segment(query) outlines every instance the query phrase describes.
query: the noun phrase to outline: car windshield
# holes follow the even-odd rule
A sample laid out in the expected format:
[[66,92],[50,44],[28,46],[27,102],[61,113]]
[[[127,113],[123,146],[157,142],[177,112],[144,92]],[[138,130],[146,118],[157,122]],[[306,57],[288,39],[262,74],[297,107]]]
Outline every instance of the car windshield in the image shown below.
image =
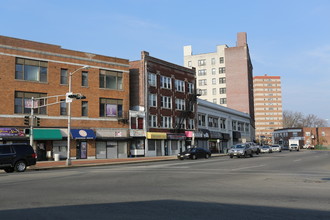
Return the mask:
[[189,148],[188,147],[187,152],[195,152],[196,150],[196,148]]
[[236,145],[231,148],[244,148],[246,146],[244,145]]
[[269,148],[269,146],[264,146],[261,148]]

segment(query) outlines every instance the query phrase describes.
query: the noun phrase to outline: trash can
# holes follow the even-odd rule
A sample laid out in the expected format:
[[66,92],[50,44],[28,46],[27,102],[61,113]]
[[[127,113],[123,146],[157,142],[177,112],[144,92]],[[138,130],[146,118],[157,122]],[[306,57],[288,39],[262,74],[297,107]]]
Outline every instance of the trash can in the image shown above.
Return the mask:
[[54,154],[54,159],[55,161],[59,161],[60,159],[60,154]]

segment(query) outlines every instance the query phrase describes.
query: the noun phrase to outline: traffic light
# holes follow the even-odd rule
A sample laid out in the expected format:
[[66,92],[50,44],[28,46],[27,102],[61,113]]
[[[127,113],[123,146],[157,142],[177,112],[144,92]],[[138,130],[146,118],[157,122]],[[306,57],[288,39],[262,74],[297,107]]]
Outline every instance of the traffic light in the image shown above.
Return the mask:
[[40,125],[40,118],[38,117],[36,117],[36,126],[39,127]]
[[24,116],[24,125],[25,125],[29,126],[30,124],[30,116]]
[[86,99],[86,96],[79,94],[72,94],[67,96],[69,97],[67,98],[76,99]]

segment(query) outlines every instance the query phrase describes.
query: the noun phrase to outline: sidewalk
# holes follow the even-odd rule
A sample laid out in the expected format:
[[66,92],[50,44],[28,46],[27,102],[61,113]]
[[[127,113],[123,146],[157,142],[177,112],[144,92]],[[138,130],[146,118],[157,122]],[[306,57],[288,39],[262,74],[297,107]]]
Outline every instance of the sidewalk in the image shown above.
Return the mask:
[[[65,160],[57,161],[37,161],[37,164],[33,166],[28,167],[28,170],[45,170],[50,169],[71,168],[78,167],[99,166],[109,165],[124,164],[134,163],[151,162],[160,161],[173,160],[177,160],[177,156],[175,155],[171,155],[173,156],[168,156],[146,157],[125,158],[107,159],[85,159],[71,160],[71,164],[70,166],[66,166],[66,162]],[[213,157],[224,156],[224,154],[213,154],[211,158]]]

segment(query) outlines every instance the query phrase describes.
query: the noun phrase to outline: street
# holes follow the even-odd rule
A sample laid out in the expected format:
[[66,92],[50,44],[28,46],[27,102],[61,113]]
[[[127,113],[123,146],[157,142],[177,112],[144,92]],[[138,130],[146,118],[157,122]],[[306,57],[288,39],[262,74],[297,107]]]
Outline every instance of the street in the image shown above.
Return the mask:
[[264,154],[250,158],[211,157],[210,159],[163,161],[137,164],[117,165],[68,169],[61,169],[8,174],[0,171],[0,187],[1,191],[0,210],[0,219],[139,219],[300,219],[330,219],[330,151],[306,151],[292,152],[284,151],[280,153]]

